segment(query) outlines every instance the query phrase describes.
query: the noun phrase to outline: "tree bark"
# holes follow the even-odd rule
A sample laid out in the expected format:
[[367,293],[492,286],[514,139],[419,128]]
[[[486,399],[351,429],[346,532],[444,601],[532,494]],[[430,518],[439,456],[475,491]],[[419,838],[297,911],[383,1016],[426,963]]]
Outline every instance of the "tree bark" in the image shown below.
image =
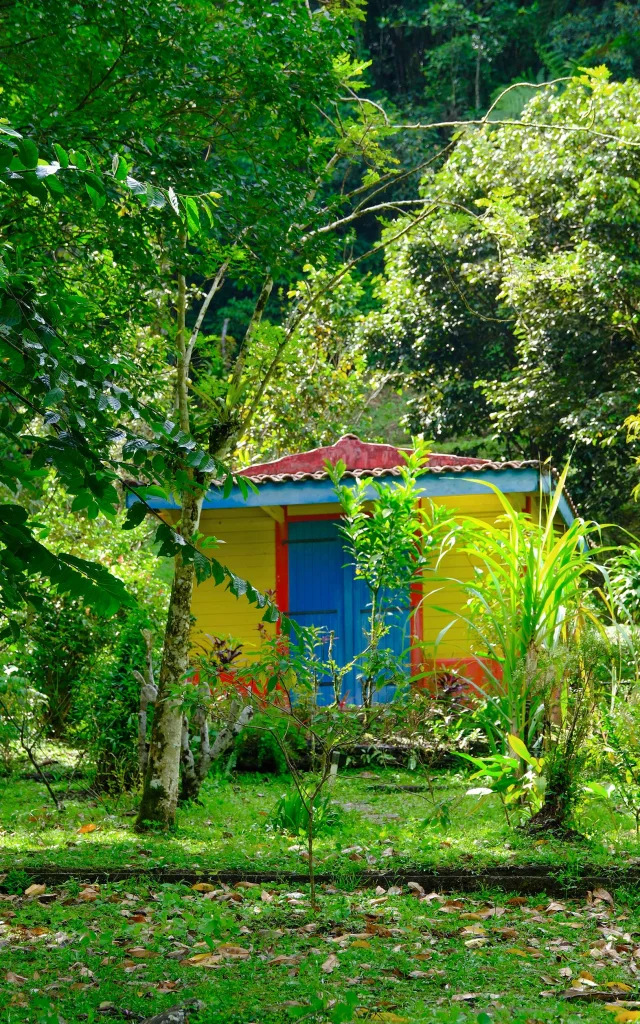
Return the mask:
[[[162,662],[142,799],[136,824],[137,830],[144,830],[148,824],[155,823],[170,827],[174,824],[178,798],[179,772],[182,730],[182,699],[181,692],[188,669],[191,620],[191,600],[195,575],[193,563],[185,564],[180,554],[175,558],[175,570],[169,606]],[[181,495],[181,531],[185,541],[190,542],[199,525],[203,496],[190,491]]]

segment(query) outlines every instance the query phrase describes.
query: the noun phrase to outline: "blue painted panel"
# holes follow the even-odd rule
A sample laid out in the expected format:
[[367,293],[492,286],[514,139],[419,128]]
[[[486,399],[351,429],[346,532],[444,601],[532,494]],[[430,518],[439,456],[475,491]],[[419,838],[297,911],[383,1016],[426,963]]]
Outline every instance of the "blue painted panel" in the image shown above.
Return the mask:
[[[363,580],[355,580],[353,566],[341,540],[336,520],[289,522],[289,615],[303,625],[314,626],[327,634],[333,630],[335,639],[333,653],[336,661],[343,666],[365,649],[370,601],[369,591]],[[383,596],[391,629],[383,644],[399,655],[408,650],[409,608],[408,592]],[[350,702],[361,703],[361,687],[356,667],[344,679],[343,694]],[[330,703],[334,697],[328,676],[325,685],[321,685],[317,701],[322,704]],[[376,702],[386,702],[392,700],[395,688],[389,684],[376,693]]]
[[[403,657],[409,671],[410,615],[410,604],[408,588],[406,591],[382,591],[379,598],[385,613],[385,623],[389,628],[389,632],[380,644],[381,648],[390,650],[399,658]],[[353,634],[355,653],[363,651],[366,645],[366,632],[369,626],[371,610],[371,597],[369,589],[363,580],[353,578],[352,588],[354,607]],[[373,699],[377,703],[387,703],[392,700],[396,689],[394,685],[388,684],[378,689]],[[358,704],[362,700],[361,683],[357,681],[354,688],[354,698]]]
[[[440,497],[470,494],[488,494],[486,483],[492,483],[504,493],[528,493],[537,492],[539,488],[539,472],[534,466],[520,469],[465,471],[464,475],[457,473],[425,473],[421,481],[420,493],[427,497]],[[336,500],[332,483],[328,480],[306,480],[297,482],[267,483],[259,485],[257,495],[250,491],[245,501],[238,488],[233,488],[228,498],[224,498],[221,489],[211,488],[203,504],[204,509],[258,507],[264,505],[301,505],[331,502]],[[160,509],[178,508],[178,504],[172,499],[151,498],[148,503],[150,507]],[[127,499],[128,506],[138,499],[128,494]],[[349,486],[352,482],[347,478],[343,482]],[[392,486],[394,478],[389,476],[388,481]]]
[[[327,636],[331,630],[334,634],[334,659],[341,664],[345,661],[345,619],[344,614],[343,551],[335,520],[290,522],[288,534],[289,574],[289,615],[303,626],[316,626]],[[331,685],[320,685],[319,703],[330,703],[334,697]],[[328,676],[325,684],[331,683]]]

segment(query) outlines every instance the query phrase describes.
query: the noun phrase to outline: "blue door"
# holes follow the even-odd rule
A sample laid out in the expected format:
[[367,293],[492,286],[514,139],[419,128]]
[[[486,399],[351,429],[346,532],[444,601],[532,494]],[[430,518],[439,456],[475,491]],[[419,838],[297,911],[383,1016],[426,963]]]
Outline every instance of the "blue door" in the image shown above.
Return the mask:
[[[344,556],[336,520],[289,522],[288,536],[289,554],[289,615],[303,626],[314,626],[328,638],[331,631],[334,635],[333,658],[340,664],[344,664],[346,653],[345,632],[344,577]],[[329,676],[320,681],[318,700],[322,705],[333,701],[333,690]],[[322,646],[324,660],[328,655],[327,644]]]
[[[370,593],[364,581],[355,579],[349,553],[345,551],[339,531],[339,520],[309,520],[289,523],[288,545],[289,555],[289,615],[302,625],[314,626],[327,636],[334,632],[333,658],[343,667],[366,648],[365,633],[370,613]],[[391,648],[398,657],[409,649],[409,598],[408,591],[395,594],[382,594],[389,631],[381,646]],[[358,665],[344,677],[343,694],[349,702],[360,703],[362,698]],[[334,700],[331,680],[328,676],[320,682],[318,700],[322,705]],[[388,685],[378,690],[375,697],[376,702],[385,702],[392,699],[396,687]]]

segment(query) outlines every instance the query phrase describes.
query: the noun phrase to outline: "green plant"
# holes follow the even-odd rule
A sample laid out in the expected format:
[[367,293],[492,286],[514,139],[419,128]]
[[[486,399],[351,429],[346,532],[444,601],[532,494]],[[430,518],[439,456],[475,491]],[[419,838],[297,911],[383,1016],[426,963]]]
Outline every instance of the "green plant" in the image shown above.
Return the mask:
[[602,631],[603,625],[589,599],[588,575],[598,571],[597,556],[604,550],[591,545],[591,538],[599,534],[599,526],[576,517],[566,530],[559,530],[554,523],[569,470],[566,466],[547,502],[541,493],[537,520],[513,507],[507,497],[491,484],[486,484],[498,498],[503,512],[496,523],[465,517],[466,542],[462,548],[476,565],[475,579],[462,585],[468,597],[467,612],[462,616],[469,629],[487,685],[477,692],[480,705],[479,722],[485,727],[493,752],[508,753],[508,735],[516,736],[530,749],[534,749],[545,726],[545,708],[555,683],[553,656],[578,638],[588,622]]
[[31,883],[31,879],[27,872],[20,868],[10,868],[3,880],[1,884],[8,894],[22,896],[25,891]]
[[587,790],[597,797],[610,801],[616,800],[624,811],[632,815],[635,824],[636,836],[640,840],[640,693],[636,690],[628,694],[620,695],[613,705],[602,709],[602,727],[604,743],[603,773],[612,781],[609,785],[594,782],[587,784]]
[[[478,770],[470,776],[470,780],[484,779],[488,785],[467,789],[467,795],[483,797],[497,794],[503,806],[507,824],[512,825],[508,809],[513,805],[526,802],[534,812],[539,811],[543,803],[544,783],[542,776],[544,758],[535,758],[517,736],[508,736],[509,744],[516,756],[507,756],[495,753],[481,758],[462,753],[458,755],[476,766]],[[527,768],[523,773],[521,768],[521,761],[526,762]]]
[[399,478],[390,483],[384,483],[369,477],[359,477],[353,486],[341,484],[346,469],[342,461],[328,468],[344,515],[340,529],[353,562],[356,578],[364,581],[370,593],[366,649],[359,658],[363,705],[367,710],[372,706],[375,692],[388,683],[403,684],[406,680],[406,649],[399,654],[383,645],[399,603],[407,606],[410,586],[437,562],[446,538],[451,535],[452,515],[445,507],[422,503],[419,478],[428,461],[429,446],[423,439],[415,439],[413,451],[404,453],[405,463],[399,470]]
[[280,797],[271,815],[271,822],[275,828],[294,835],[306,835],[309,827],[310,812],[313,816],[313,826],[316,833],[329,829],[337,824],[339,820],[339,813],[337,808],[332,805],[330,794],[319,794],[314,797],[310,792],[295,790]]

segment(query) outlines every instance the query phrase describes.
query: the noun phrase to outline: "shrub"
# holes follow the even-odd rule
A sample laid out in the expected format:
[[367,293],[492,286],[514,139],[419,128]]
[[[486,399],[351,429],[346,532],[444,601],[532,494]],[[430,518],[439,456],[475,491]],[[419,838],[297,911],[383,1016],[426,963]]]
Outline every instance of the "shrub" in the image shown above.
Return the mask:
[[[309,822],[309,813],[298,790],[281,796],[271,816],[271,822],[274,827],[282,831],[295,835],[307,834]],[[330,794],[316,796],[313,808],[314,833],[328,829],[336,825],[339,819],[339,810],[331,804]]]

